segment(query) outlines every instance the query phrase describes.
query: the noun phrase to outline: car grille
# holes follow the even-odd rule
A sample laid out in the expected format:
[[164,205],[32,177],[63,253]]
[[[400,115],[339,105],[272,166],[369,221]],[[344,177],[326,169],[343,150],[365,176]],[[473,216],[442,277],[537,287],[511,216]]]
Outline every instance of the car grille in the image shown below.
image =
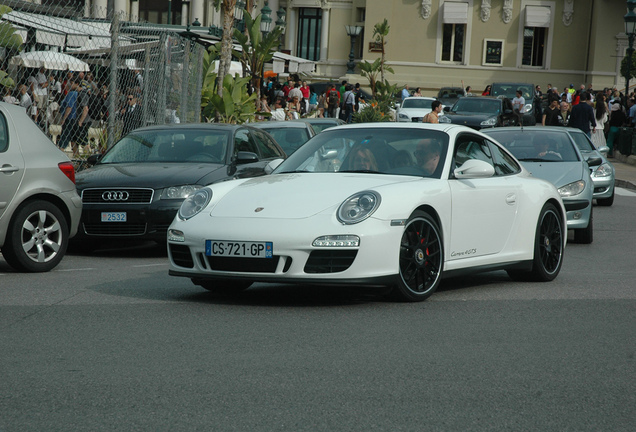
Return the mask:
[[305,273],[335,273],[347,270],[353,262],[357,254],[357,250],[318,250],[316,251],[312,251],[304,269]]
[[143,235],[146,233],[146,224],[130,224],[126,223],[100,224],[91,224],[83,223],[84,231],[87,235],[97,235],[120,236]]
[[190,250],[188,246],[180,245],[170,244],[170,253],[172,257],[174,263],[178,266],[188,268],[193,268],[194,264]]
[[280,257],[275,254],[271,259],[267,258],[248,258],[226,257],[218,257],[206,256],[208,265],[211,270],[226,271],[253,273],[275,273]]
[[[148,204],[152,202],[154,191],[153,189],[139,188],[120,188],[115,187],[111,188],[87,189],[82,191],[82,202],[85,203],[110,204]],[[112,200],[104,199],[104,192],[124,192],[128,194],[126,199],[114,199]]]

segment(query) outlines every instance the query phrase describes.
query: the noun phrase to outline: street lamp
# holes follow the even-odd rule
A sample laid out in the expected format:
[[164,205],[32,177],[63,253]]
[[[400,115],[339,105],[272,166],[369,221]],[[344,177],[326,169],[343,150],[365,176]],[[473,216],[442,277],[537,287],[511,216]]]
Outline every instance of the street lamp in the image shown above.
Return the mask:
[[237,0],[235,5],[234,18],[235,20],[240,21],[243,19],[243,15],[246,4],[246,3],[241,0]]
[[628,59],[627,64],[626,85],[625,94],[625,108],[629,92],[629,84],[631,72],[632,58],[634,50],[634,39],[636,35],[636,13],[634,13],[634,9],[636,6],[636,0],[627,0],[628,13],[624,16],[625,26],[625,31],[628,38],[628,44],[627,55]]
[[347,63],[347,74],[351,74],[355,73],[355,67],[356,65],[354,61],[354,46],[356,37],[360,34],[363,28],[362,26],[346,25],[345,26],[347,34],[351,39],[351,47],[349,56],[349,60]]
[[262,14],[260,28],[264,36],[270,31],[272,20],[271,16],[272,10],[268,5],[268,0],[265,0],[265,4],[261,9],[261,16]]
[[278,51],[281,51],[282,48],[283,36],[285,32],[286,24],[286,11],[281,6],[277,12],[278,19],[275,23],[277,28],[280,29],[281,34],[279,42]]

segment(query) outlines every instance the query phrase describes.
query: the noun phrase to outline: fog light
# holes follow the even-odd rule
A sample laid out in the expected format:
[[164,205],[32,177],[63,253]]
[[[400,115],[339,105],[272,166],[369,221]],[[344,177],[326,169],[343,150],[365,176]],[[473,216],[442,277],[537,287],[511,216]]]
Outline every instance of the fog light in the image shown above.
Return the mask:
[[575,220],[581,219],[582,215],[581,212],[577,212],[579,211],[575,212],[574,211],[573,218]]
[[326,236],[322,236],[317,238],[313,241],[312,246],[317,247],[358,247],[360,242],[359,237],[354,235],[330,235]]
[[185,237],[183,232],[179,230],[169,229],[168,232],[168,241],[179,242],[183,242],[185,241]]

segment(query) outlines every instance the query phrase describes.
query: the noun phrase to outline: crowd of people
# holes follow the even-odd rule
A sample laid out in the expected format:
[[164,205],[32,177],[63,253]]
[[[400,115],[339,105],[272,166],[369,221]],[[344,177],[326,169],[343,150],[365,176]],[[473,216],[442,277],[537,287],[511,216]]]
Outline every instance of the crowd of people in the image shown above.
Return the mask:
[[329,117],[334,118],[339,118],[350,124],[354,113],[359,111],[361,102],[365,102],[359,84],[352,85],[346,81],[342,81],[341,85],[330,83],[326,85],[324,91],[318,92],[316,88],[294,75],[282,83],[275,77],[270,78],[261,91],[261,97],[259,109],[260,113],[270,113],[269,119],[275,121],[291,120],[312,115],[321,118]]
[[[4,87],[3,102],[22,106],[30,117],[46,134],[55,139],[56,145],[64,150],[70,148],[74,158],[79,157],[80,148],[90,148],[89,135],[89,128],[104,128],[109,116],[109,89],[107,85],[98,83],[92,72],[80,72],[66,71],[61,73],[41,67],[33,74],[26,77],[14,88]],[[135,79],[132,86],[118,95],[117,117],[121,119],[122,127],[122,136],[134,128],[142,126],[142,112],[140,103],[142,82],[140,71],[135,71]]]

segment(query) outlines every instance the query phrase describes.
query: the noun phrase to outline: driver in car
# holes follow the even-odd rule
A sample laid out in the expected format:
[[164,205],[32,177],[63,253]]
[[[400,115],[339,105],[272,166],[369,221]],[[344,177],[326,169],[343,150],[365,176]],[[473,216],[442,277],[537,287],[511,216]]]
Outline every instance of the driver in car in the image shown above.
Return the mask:
[[440,160],[442,146],[438,140],[431,138],[424,138],[417,144],[417,148],[414,154],[418,164],[427,176],[433,175],[436,170]]
[[542,139],[535,142],[535,148],[537,151],[537,157],[543,158],[544,157],[549,156],[555,157],[559,159],[563,159],[562,158],[561,154],[553,150],[556,146],[554,140],[542,138]]

